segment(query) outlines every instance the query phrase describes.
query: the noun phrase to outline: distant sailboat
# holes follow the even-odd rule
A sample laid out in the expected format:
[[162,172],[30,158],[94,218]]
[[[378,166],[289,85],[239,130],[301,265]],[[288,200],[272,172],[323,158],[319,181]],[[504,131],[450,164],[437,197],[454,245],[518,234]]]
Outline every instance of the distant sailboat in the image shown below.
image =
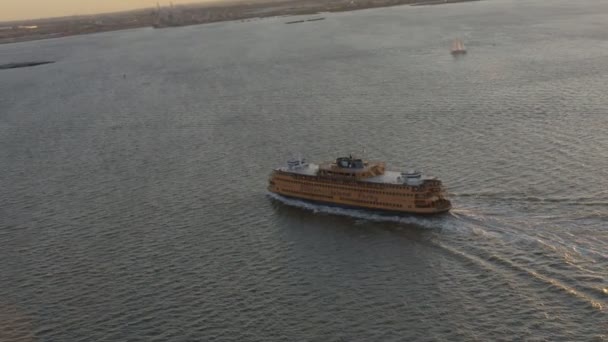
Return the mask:
[[454,55],[459,55],[466,54],[466,50],[463,42],[459,39],[455,39],[452,43],[451,50],[451,54]]

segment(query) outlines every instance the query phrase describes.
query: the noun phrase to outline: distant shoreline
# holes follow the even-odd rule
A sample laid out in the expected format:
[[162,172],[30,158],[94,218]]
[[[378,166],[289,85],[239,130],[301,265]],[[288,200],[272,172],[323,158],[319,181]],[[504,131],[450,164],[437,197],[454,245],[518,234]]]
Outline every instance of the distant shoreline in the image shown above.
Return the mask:
[[125,12],[85,16],[16,21],[7,23],[0,23],[0,44],[5,44],[86,34],[147,27],[165,28],[183,26],[197,25],[216,22],[232,21],[281,16],[310,15],[326,12],[342,12],[366,9],[404,5],[420,6],[425,5],[437,5],[476,1],[480,0],[307,0],[290,0],[269,2],[263,0],[257,3],[228,3],[223,5],[211,4],[187,5],[156,9],[147,9]]

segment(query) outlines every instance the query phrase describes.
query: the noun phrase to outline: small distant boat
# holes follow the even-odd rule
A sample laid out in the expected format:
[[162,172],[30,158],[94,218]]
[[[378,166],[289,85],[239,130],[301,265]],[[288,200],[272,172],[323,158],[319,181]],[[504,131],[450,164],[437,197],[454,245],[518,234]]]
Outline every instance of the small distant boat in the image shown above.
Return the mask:
[[452,43],[451,50],[451,54],[454,55],[459,55],[466,54],[467,52],[463,42],[459,39],[455,39]]
[[315,18],[304,20],[299,20],[286,22],[285,24],[291,24],[300,23],[316,21],[325,20],[324,16],[319,18]]

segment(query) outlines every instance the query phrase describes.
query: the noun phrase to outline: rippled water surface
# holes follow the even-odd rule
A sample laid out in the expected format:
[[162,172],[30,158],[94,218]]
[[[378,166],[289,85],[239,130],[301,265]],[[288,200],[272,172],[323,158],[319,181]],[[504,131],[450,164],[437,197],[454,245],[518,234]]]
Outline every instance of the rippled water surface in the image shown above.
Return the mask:
[[[413,341],[457,340],[608,341],[608,1],[509,1],[499,0],[440,6],[388,8],[327,15],[324,21],[285,25],[286,17],[159,30],[142,29],[0,46],[0,64],[32,60],[57,60],[51,65],[0,71],[0,340],[19,341]],[[393,168],[418,167],[444,180],[455,206],[453,214],[432,218],[386,216],[324,207],[270,197],[265,189],[269,171],[296,150],[315,161],[365,149],[369,158],[386,160]],[[452,38],[463,38],[469,54],[454,60],[448,50]]]

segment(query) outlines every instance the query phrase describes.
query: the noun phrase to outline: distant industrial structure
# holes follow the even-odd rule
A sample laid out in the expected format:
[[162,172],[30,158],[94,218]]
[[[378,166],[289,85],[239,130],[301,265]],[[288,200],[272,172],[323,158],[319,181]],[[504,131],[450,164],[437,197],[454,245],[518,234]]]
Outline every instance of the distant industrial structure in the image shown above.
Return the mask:
[[152,26],[155,28],[161,28],[179,26],[183,26],[184,24],[182,21],[182,15],[181,11],[177,10],[171,1],[169,8],[162,8],[158,2],[157,4],[154,22]]

